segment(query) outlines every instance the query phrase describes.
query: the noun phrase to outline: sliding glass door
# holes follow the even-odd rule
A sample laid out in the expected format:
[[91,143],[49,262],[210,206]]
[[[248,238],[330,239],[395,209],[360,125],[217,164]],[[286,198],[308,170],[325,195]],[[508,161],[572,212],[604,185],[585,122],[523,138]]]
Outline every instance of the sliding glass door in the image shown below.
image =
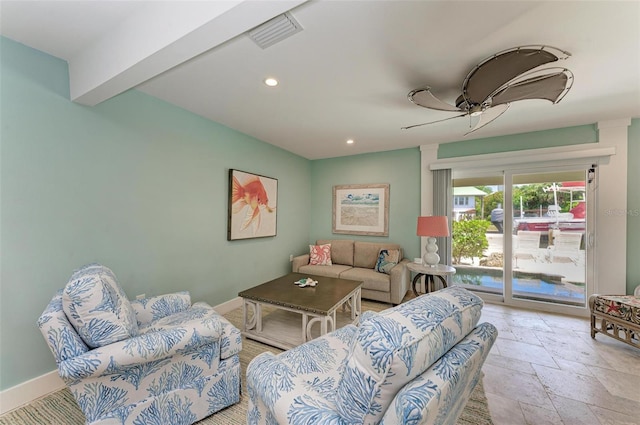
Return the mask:
[[586,306],[587,234],[588,202],[586,174],[585,170],[569,171],[518,173],[507,174],[511,181],[511,192],[513,214],[511,240],[512,251],[511,292],[512,299],[533,301],[582,307]]
[[453,282],[490,297],[500,298],[507,304],[558,311],[586,306],[589,290],[591,256],[589,250],[592,239],[591,210],[592,196],[586,168],[570,167],[521,170],[472,176],[454,172],[454,206],[453,210],[452,265],[458,269]]
[[452,277],[453,283],[483,294],[484,296],[503,299],[505,290],[503,229],[499,229],[491,220],[492,211],[503,204],[504,194],[504,176],[502,172],[492,172],[481,174],[467,174],[459,171],[454,173],[453,182],[453,192],[454,198],[452,216],[452,264],[456,269],[456,274]]

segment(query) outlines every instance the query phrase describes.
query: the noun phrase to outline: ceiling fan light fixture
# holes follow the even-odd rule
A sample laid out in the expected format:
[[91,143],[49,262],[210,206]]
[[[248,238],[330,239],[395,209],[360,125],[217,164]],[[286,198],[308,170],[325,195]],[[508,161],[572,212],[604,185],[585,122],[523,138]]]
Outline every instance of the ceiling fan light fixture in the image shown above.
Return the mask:
[[484,110],[485,109],[481,106],[483,105],[473,105],[469,110],[469,115],[472,117],[476,117],[482,114]]

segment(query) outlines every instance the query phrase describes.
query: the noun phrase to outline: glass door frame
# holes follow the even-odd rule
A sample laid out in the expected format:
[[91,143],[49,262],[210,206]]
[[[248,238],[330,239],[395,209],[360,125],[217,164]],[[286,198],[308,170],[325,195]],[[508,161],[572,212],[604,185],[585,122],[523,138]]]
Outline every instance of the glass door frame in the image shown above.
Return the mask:
[[[581,306],[565,305],[525,299],[513,297],[512,287],[513,265],[513,237],[504,239],[504,250],[510,254],[504,256],[504,303],[511,306],[574,315],[587,316],[589,312],[588,305],[588,298],[593,292],[595,277],[595,259],[593,247],[595,225],[596,197],[595,184],[587,180],[587,175],[590,164],[567,161],[566,164],[550,166],[533,165],[515,169],[508,169],[504,171],[504,199],[512,199],[513,193],[513,179],[514,175],[576,171],[584,172],[585,184],[586,217],[585,230],[585,304]],[[512,218],[504,222],[504,234],[513,235],[513,202],[505,202],[504,208],[505,216]]]
[[457,179],[470,177],[477,178],[502,176],[502,183],[504,190],[504,217],[512,218],[504,221],[504,235],[513,235],[513,203],[505,200],[512,199],[513,191],[513,175],[575,171],[584,171],[586,188],[585,198],[587,207],[585,237],[585,306],[576,306],[548,303],[543,301],[527,300],[513,297],[512,287],[513,265],[513,237],[503,238],[503,249],[504,254],[503,269],[503,295],[478,292],[479,296],[488,302],[503,303],[508,306],[580,316],[589,316],[588,299],[593,292],[595,285],[595,262],[594,245],[596,224],[595,220],[596,204],[596,183],[586,180],[587,172],[591,165],[583,160],[568,160],[556,162],[552,165],[537,163],[518,166],[502,167],[489,167],[481,169],[452,169],[453,178]]

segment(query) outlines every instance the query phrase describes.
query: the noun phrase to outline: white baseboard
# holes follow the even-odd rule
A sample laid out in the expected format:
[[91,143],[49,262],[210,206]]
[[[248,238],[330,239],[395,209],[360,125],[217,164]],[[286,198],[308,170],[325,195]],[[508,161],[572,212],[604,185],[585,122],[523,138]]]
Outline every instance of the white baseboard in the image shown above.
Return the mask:
[[[64,381],[59,376],[56,369],[55,370],[0,392],[0,415],[30,403],[37,399],[59,390],[65,387]],[[242,298],[237,297],[214,307],[219,314],[225,314],[234,309],[242,306]]]
[[0,415],[27,404],[35,400],[65,387],[64,381],[59,376],[56,370],[50,372],[0,392]]
[[241,297],[237,297],[235,298],[230,300],[224,303],[218,305],[213,308],[220,314],[223,315],[228,313],[233,310],[242,306],[242,299]]

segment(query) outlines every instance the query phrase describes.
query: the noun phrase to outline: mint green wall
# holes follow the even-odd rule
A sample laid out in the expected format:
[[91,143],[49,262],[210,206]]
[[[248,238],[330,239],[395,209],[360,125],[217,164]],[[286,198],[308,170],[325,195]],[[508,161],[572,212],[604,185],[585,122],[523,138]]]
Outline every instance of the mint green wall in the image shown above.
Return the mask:
[[[313,243],[318,239],[332,238],[339,239],[353,239],[371,241],[386,241],[401,244],[406,258],[420,257],[420,239],[416,235],[416,226],[417,218],[420,213],[420,150],[416,148],[399,150],[312,161],[311,169],[311,189],[312,197],[311,212],[312,222],[309,242]],[[386,183],[390,183],[389,236],[384,237],[332,234],[332,191],[334,185]]]
[[[307,244],[321,238],[352,238],[400,242],[408,258],[419,256],[421,242],[415,235],[415,222],[420,210],[420,152],[417,148],[313,161],[306,160],[138,92],[128,92],[93,108],[69,102],[67,68],[64,62],[0,37],[0,391],[55,369],[53,359],[34,323],[56,289],[63,287],[73,269],[89,261],[100,261],[113,268],[130,298],[142,292],[149,295],[187,289],[194,298],[214,305],[233,299],[240,290],[290,270],[288,255],[307,252]],[[274,238],[226,242],[227,168],[238,168],[279,179],[278,235]],[[390,183],[389,238],[331,234],[332,187],[337,184],[386,183]],[[595,126],[582,126],[497,138],[441,144],[439,158],[597,141]],[[629,133],[627,289],[629,293],[640,281],[640,213],[640,190],[640,119],[633,120]]]
[[632,124],[629,128],[628,158],[627,199],[628,204],[627,227],[627,293],[631,294],[636,286],[640,285],[640,191],[638,187],[640,182],[640,118],[632,120]]
[[[1,83],[0,236],[0,336],[0,389],[5,389],[55,369],[53,357],[35,323],[55,291],[64,286],[74,268],[95,260],[113,268],[129,298],[142,293],[152,295],[188,289],[194,300],[202,300],[214,305],[233,299],[241,290],[290,271],[289,254],[306,248],[310,221],[310,161],[133,90],[92,108],[69,102],[67,63],[1,37],[0,42]],[[226,240],[228,177],[230,167],[279,179],[277,237],[230,242]]]
[[597,142],[597,131],[594,125],[584,125],[580,126],[563,128],[534,132],[488,138],[453,142],[440,145],[438,149],[438,158],[440,159],[482,154],[494,153],[553,147],[587,143],[593,143]]

